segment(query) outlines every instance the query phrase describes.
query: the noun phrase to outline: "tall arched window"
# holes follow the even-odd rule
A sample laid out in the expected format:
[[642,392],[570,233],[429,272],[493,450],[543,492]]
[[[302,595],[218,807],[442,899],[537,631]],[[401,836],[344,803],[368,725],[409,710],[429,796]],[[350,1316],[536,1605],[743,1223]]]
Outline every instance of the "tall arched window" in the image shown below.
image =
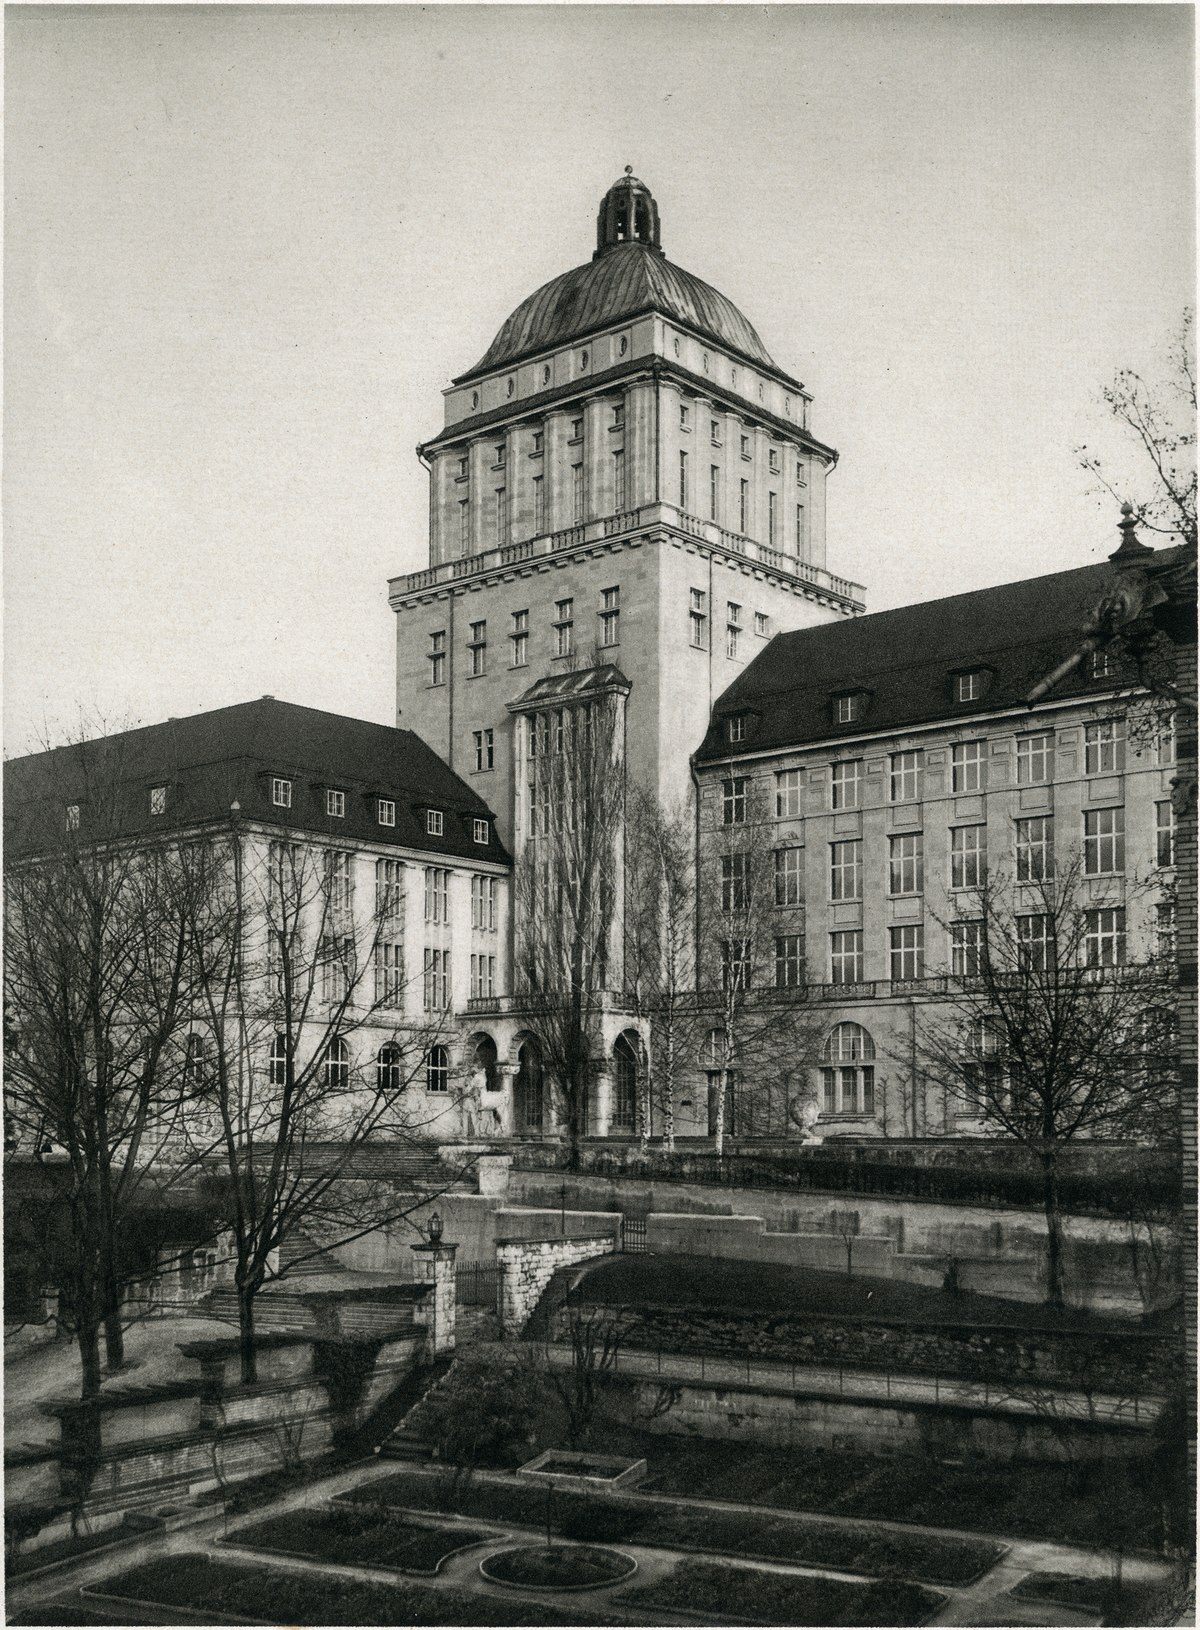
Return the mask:
[[438,1044],[430,1048],[427,1060],[427,1090],[432,1093],[443,1093],[448,1090],[449,1080],[449,1061],[448,1052],[445,1046]]
[[514,1104],[516,1127],[519,1133],[541,1133],[544,1116],[543,1069],[540,1049],[534,1037],[528,1037],[521,1043],[518,1054],[518,1071],[515,1083]]
[[195,1092],[203,1088],[207,1081],[208,1072],[207,1061],[207,1047],[205,1035],[193,1031],[187,1036],[183,1076],[185,1089],[191,1092]]
[[825,1115],[872,1115],[874,1111],[874,1071],[875,1045],[868,1031],[856,1023],[844,1022],[835,1026],[825,1042],[822,1053],[823,1108]]
[[393,1094],[401,1090],[403,1085],[402,1072],[402,1058],[400,1048],[394,1044],[386,1044],[379,1049],[377,1056],[377,1089],[380,1093]]
[[333,1037],[326,1050],[323,1062],[323,1084],[327,1089],[338,1090],[345,1089],[349,1083],[349,1054],[346,1042],[341,1037]]
[[632,1132],[636,1129],[638,1102],[638,1056],[634,1044],[629,1037],[623,1034],[617,1038],[614,1050],[614,1092],[610,1121],[611,1130],[621,1132]]
[[283,1087],[287,1082],[288,1062],[287,1041],[284,1033],[280,1032],[274,1036],[269,1057],[269,1081],[272,1086]]

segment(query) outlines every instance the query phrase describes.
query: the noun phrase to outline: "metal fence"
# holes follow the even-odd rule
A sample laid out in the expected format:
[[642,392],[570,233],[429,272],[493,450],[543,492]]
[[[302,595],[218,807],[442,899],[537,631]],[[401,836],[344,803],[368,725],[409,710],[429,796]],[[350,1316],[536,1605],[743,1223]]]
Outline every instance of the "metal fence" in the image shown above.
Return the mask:
[[643,1217],[623,1217],[621,1227],[621,1251],[641,1253],[646,1251],[647,1219]]
[[500,1279],[500,1269],[498,1264],[476,1263],[459,1264],[456,1268],[456,1303],[462,1307],[479,1307],[497,1311]]

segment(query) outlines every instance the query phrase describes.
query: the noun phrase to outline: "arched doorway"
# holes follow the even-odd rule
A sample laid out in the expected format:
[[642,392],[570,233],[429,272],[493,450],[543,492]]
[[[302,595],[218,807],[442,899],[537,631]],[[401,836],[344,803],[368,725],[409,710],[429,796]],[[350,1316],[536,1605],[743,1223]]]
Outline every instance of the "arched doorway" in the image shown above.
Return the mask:
[[614,1087],[610,1118],[610,1130],[617,1133],[634,1133],[638,1127],[639,1061],[636,1038],[623,1032],[617,1039],[614,1049]]
[[475,1039],[474,1052],[474,1070],[483,1077],[481,1084],[487,1092],[499,1091],[500,1084],[497,1047],[492,1037],[486,1033],[482,1033]]
[[514,1090],[514,1113],[515,1129],[518,1134],[541,1134],[544,1121],[544,1069],[540,1046],[535,1037],[529,1036],[521,1043],[518,1054],[518,1067]]

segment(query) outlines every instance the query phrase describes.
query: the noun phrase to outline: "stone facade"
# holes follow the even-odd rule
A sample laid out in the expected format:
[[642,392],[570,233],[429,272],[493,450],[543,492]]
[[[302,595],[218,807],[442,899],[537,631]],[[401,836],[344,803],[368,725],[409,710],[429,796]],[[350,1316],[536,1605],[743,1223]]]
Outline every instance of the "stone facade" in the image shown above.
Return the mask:
[[501,1322],[506,1335],[521,1334],[557,1269],[614,1253],[619,1235],[619,1220],[614,1219],[616,1226],[612,1235],[567,1236],[537,1239],[507,1239],[497,1243],[497,1260],[501,1274]]

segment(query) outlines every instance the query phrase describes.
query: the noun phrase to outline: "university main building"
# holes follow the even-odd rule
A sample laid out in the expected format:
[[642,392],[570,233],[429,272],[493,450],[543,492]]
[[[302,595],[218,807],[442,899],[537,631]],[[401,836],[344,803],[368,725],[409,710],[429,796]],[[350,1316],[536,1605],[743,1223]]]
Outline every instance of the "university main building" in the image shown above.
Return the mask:
[[[560,1135],[559,1099],[518,953],[530,908],[511,881],[579,811],[551,808],[538,766],[596,717],[608,721],[612,780],[672,811],[690,807],[696,845],[732,840],[712,912],[696,912],[697,986],[715,993],[730,982],[809,1016],[804,1039],[735,1078],[723,1115],[733,1136],[810,1137],[814,1127],[824,1137],[974,1133],[986,1128],[925,1081],[913,1042],[917,1009],[945,999],[950,980],[975,973],[981,946],[977,893],[990,876],[1008,887],[1030,958],[1048,954],[1039,891],[1051,875],[1077,869],[1086,912],[1085,957],[1095,968],[1150,957],[1173,933],[1172,734],[1140,727],[1143,693],[1107,647],[1072,653],[1124,562],[1144,555],[1128,521],[1115,566],[1108,563],[868,616],[861,587],[829,570],[825,539],[826,487],[838,454],[815,434],[811,398],[727,297],[667,259],[657,204],[628,171],[600,201],[593,257],[537,290],[505,320],[487,352],[445,390],[445,424],[417,450],[430,478],[430,565],[389,583],[397,635],[396,730],[266,700],[132,733],[123,754],[135,768],[122,831],[228,829],[231,808],[258,848],[268,899],[281,844],[312,848],[328,920],[313,1007],[346,1001],[346,964],[354,948],[364,1014],[321,1045],[336,1083],[391,1084],[402,1033],[437,1035],[411,1088],[432,1136],[481,1144]],[[649,1018],[626,963],[625,898],[619,859],[588,977],[598,990],[585,1131],[598,1139],[638,1134]],[[87,755],[62,749],[5,766],[9,854],[36,849],[51,830],[88,828]],[[679,1067],[675,1131],[708,1137],[721,1091],[719,998]],[[771,893],[754,947],[730,925],[746,883],[732,855],[747,824],[770,856]]]

